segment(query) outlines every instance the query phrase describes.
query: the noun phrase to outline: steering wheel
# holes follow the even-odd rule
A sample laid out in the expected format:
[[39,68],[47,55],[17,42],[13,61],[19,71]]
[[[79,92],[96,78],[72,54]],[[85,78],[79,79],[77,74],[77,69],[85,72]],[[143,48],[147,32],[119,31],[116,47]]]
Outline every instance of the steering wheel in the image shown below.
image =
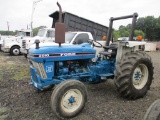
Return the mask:
[[[93,40],[88,40],[88,43],[92,45],[94,46],[92,47],[96,47],[101,48],[103,47],[102,44],[97,41]],[[96,42],[98,45],[95,45]]]

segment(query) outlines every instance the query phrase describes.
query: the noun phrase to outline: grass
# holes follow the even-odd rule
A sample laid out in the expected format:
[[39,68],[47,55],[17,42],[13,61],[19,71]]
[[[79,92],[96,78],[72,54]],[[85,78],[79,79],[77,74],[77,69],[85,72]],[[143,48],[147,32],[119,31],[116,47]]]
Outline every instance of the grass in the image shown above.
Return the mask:
[[0,120],[6,120],[7,116],[8,118],[9,112],[9,111],[7,107],[0,107]]
[[18,68],[15,72],[14,77],[13,75],[12,79],[17,80],[29,79],[30,77],[29,66],[22,66],[19,68],[18,66]]
[[3,78],[3,76],[0,72],[0,82]]
[[29,79],[30,77],[30,75],[29,66],[23,65],[12,64],[8,64],[4,65],[0,64],[0,80],[3,80],[3,76],[4,78],[3,74],[7,74],[8,77],[9,75],[11,79],[14,80],[20,80]]

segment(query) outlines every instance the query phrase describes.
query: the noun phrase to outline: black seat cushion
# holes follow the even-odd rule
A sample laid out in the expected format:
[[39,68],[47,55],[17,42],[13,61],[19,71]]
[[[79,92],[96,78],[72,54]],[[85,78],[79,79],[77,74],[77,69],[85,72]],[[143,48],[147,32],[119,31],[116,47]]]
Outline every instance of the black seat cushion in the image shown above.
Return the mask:
[[101,51],[100,53],[99,51],[99,54],[106,55],[107,56],[112,55],[112,56],[117,54],[114,52]]
[[109,45],[111,46],[103,46],[104,49],[109,49],[114,50],[118,48],[118,43],[113,43],[111,44]]
[[[118,43],[113,43],[109,46],[104,46],[102,47],[106,50],[104,51],[99,52],[99,54],[101,54],[107,56],[115,57],[117,53]],[[108,50],[113,50],[110,52],[108,52]]]

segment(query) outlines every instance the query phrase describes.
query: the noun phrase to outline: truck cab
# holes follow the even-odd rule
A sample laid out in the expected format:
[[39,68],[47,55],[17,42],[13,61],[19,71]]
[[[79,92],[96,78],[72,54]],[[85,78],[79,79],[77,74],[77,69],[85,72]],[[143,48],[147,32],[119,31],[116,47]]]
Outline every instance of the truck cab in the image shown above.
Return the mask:
[[[94,39],[92,34],[89,32],[66,32],[65,35],[66,39],[65,37],[65,42],[70,44],[71,46],[72,44],[75,45],[85,43],[89,41],[89,40],[93,40]],[[98,40],[95,40],[99,42],[97,43],[101,43],[100,44],[95,43],[94,44],[99,47],[94,47],[94,48],[96,51],[96,56],[97,56],[99,52],[104,50],[103,47],[102,47],[103,45],[104,47],[106,43],[107,42],[102,39]],[[101,46],[99,45],[101,44],[102,46]],[[71,38],[72,36],[72,40]]]
[[22,44],[22,39],[27,38],[31,38],[31,30],[19,30],[21,31],[17,31],[17,33],[14,37],[6,38],[3,40],[2,49],[3,52],[10,53],[10,55],[15,55],[15,56],[20,54],[20,48]]
[[38,39],[39,40],[41,40],[39,41],[43,43],[46,42],[53,42],[55,39],[55,29],[53,28],[43,28],[39,30],[37,36],[36,36],[32,38],[25,38],[22,40],[22,44],[20,50],[21,53],[25,55],[28,53],[28,49],[30,48],[30,44],[31,46],[34,42],[34,41]]

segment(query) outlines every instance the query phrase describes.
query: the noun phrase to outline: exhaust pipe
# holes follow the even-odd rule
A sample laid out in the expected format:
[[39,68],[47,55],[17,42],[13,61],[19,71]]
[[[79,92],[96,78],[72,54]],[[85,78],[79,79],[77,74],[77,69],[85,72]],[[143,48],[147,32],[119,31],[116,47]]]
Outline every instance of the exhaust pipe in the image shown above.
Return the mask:
[[59,43],[59,47],[61,47],[61,44],[64,43],[65,43],[65,25],[66,24],[62,23],[62,10],[61,6],[57,1],[57,5],[59,8],[59,22],[55,23],[55,43]]
[[57,5],[59,8],[59,23],[62,23],[62,10],[61,6],[57,1]]

